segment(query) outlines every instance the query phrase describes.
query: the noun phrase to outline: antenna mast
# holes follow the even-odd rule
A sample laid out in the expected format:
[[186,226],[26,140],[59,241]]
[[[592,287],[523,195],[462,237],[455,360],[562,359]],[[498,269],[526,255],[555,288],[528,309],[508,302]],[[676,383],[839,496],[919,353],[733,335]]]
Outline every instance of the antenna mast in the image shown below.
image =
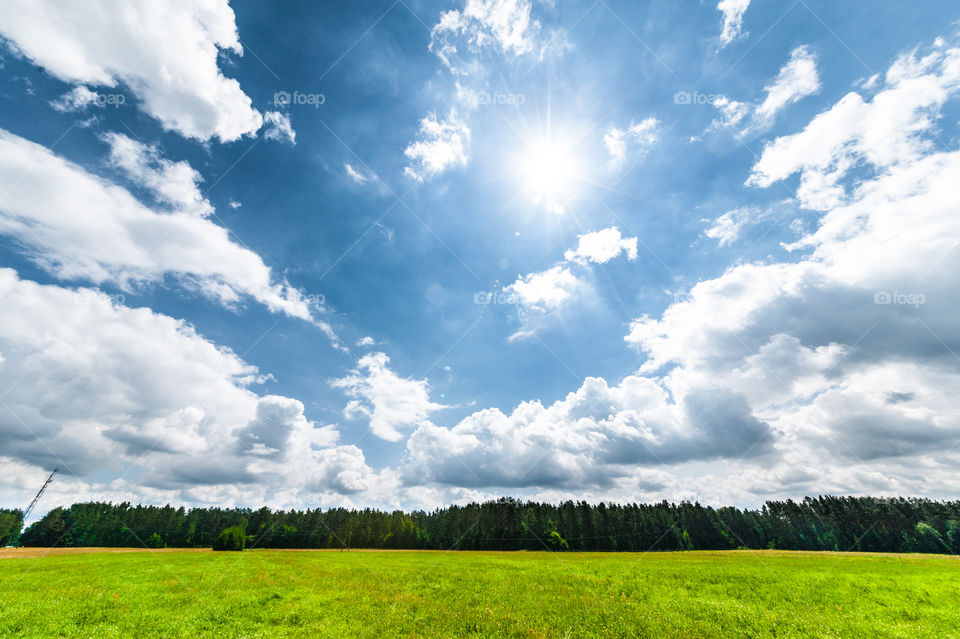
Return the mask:
[[19,529],[16,536],[11,545],[15,547],[19,547],[19,541],[25,522],[50,483],[52,483],[54,477],[60,469],[55,467],[38,492],[23,513],[21,520]]

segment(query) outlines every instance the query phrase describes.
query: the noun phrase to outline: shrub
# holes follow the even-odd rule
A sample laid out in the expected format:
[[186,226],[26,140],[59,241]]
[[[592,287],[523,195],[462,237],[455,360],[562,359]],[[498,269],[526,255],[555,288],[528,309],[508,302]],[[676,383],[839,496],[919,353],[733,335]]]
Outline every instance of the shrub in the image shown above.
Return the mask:
[[553,530],[549,532],[546,540],[551,549],[563,551],[569,550],[569,543],[562,537],[558,531]]
[[217,537],[212,546],[213,551],[241,551],[245,548],[246,542],[245,530],[239,526],[232,526],[223,530]]

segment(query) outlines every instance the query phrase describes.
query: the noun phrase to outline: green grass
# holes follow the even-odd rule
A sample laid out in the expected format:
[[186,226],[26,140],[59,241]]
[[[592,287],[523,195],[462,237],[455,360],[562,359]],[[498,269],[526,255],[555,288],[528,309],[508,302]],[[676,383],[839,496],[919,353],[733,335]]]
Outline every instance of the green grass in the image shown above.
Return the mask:
[[883,556],[772,552],[714,552],[619,554],[598,553],[378,552],[247,551],[242,553],[158,552],[80,554],[0,560],[0,637],[71,637],[423,637],[758,637],[762,636],[879,637],[960,637],[960,561],[954,557],[923,555]]

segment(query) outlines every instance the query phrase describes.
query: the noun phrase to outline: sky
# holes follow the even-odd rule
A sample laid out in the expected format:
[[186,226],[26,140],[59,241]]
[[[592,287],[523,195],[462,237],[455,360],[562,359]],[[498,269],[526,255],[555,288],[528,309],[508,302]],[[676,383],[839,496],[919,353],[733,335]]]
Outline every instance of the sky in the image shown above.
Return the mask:
[[24,507],[54,467],[60,470],[38,510],[85,500],[287,508],[336,506],[423,509],[508,495],[538,500],[677,501],[756,506],[768,499],[830,494],[960,497],[960,293],[960,130],[960,7],[949,1],[914,3],[719,0],[411,0],[283,4],[208,0],[140,3],[7,0],[0,16],[0,472],[0,507]]

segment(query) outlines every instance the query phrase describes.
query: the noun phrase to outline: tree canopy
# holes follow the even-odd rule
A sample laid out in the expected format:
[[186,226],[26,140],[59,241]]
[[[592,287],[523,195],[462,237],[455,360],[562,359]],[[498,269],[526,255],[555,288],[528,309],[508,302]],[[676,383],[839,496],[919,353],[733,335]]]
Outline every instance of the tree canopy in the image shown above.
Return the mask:
[[769,501],[761,509],[717,508],[696,503],[614,504],[565,501],[557,506],[508,498],[423,512],[333,509],[284,510],[233,508],[183,508],[89,502],[52,510],[22,533],[21,544],[31,546],[210,547],[225,528],[238,527],[245,531],[248,548],[346,548],[595,551],[635,551],[755,548],[808,550],[960,553],[960,501],[937,501],[924,499],[823,496],[801,500]]

